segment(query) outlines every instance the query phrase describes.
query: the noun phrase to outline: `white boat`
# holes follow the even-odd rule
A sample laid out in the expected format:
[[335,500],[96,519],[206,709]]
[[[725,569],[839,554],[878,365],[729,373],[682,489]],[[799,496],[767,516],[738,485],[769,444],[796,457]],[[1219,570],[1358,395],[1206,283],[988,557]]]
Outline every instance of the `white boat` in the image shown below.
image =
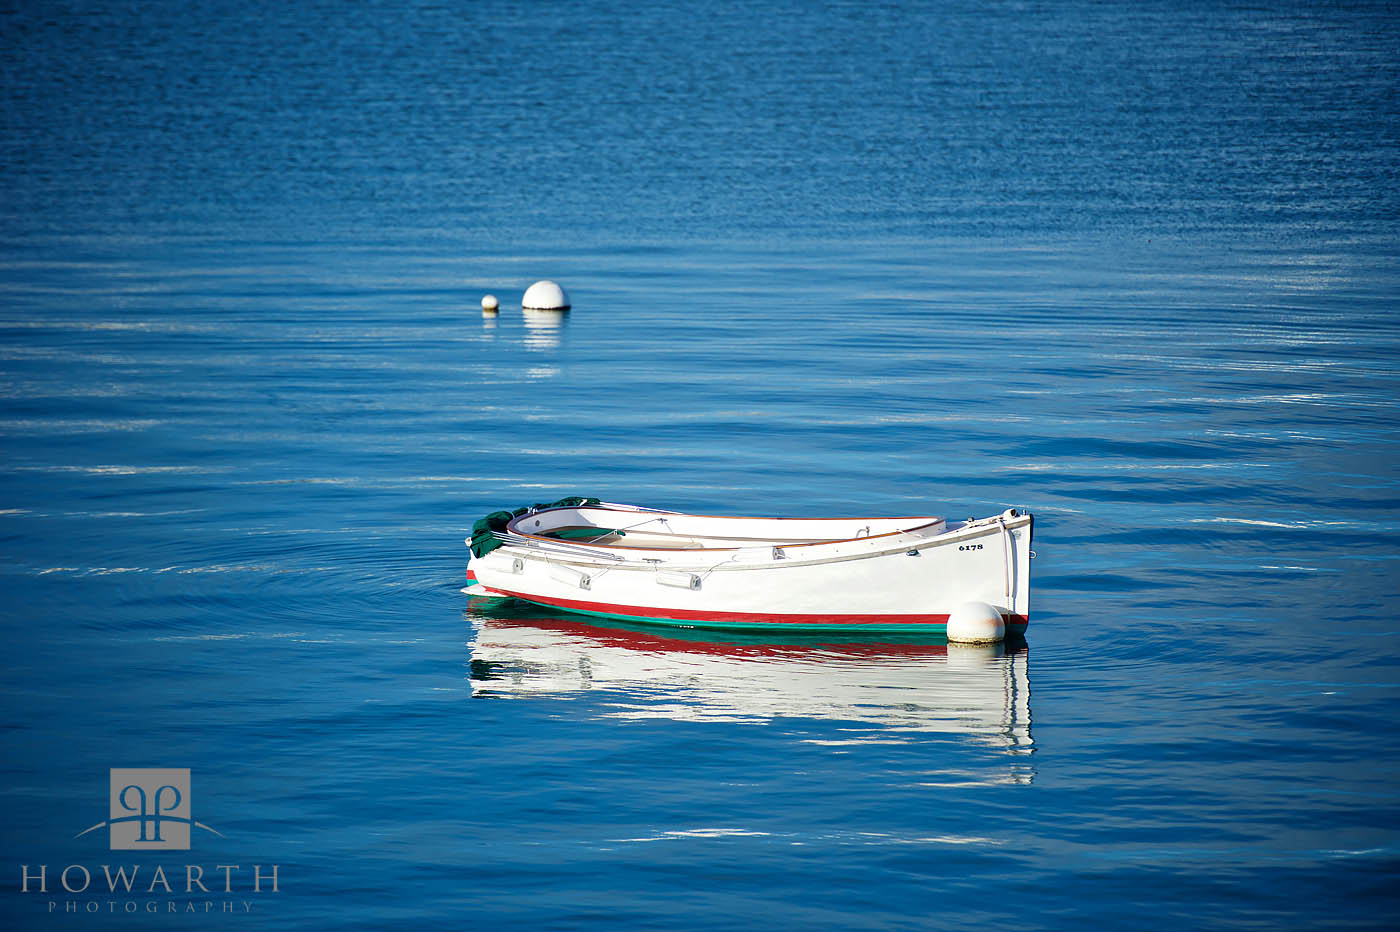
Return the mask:
[[992,517],[954,521],[932,516],[810,519],[705,516],[585,499],[569,500],[487,517],[474,528],[465,593],[486,597],[518,599],[545,607],[629,621],[701,628],[721,628],[943,632],[952,612],[967,603],[983,603],[1001,614],[1007,633],[1022,633],[1028,625],[1032,516],[1012,508]]

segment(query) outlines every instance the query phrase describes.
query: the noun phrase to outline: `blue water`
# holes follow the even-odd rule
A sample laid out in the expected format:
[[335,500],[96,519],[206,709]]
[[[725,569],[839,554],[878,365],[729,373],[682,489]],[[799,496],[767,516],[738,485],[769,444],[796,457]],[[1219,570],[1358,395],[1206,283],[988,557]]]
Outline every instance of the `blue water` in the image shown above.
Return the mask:
[[[0,572],[5,653],[0,908],[6,928],[794,930],[1395,928],[1400,922],[1400,550],[1400,18],[1384,3],[751,3],[151,3],[18,3],[0,12]],[[853,645],[604,628],[523,609],[490,612],[462,597],[465,533],[484,512],[576,493],[673,509],[782,515],[1035,512],[1032,622],[1024,643],[981,653],[930,642]],[[73,836],[107,816],[110,768],[190,768],[196,830],[189,852],[112,852],[105,831]],[[174,889],[107,895],[100,865],[164,866]],[[575,306],[564,319],[522,315],[519,294],[540,277],[563,282]],[[233,893],[185,894],[184,865],[240,865]],[[65,894],[56,875],[76,863],[98,874],[91,890]],[[250,892],[252,865],[275,865],[279,890]],[[22,892],[23,866],[47,865],[47,892]],[[478,311],[486,292],[503,299],[496,321]]]

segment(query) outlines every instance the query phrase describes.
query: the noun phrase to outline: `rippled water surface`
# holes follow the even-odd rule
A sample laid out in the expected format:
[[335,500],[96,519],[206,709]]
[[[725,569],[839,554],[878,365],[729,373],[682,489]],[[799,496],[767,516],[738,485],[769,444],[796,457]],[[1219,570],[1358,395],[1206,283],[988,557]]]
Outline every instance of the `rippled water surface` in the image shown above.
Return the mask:
[[[651,4],[64,3],[17,4],[0,13],[0,618],[5,636],[3,925],[10,928],[137,927],[166,927],[587,929],[1393,928],[1400,923],[1400,627],[1396,531],[1400,518],[1399,23],[1385,4]],[[464,535],[484,512],[576,493],[679,510],[790,515],[1036,513],[1032,622],[1024,643],[977,651],[925,639],[866,644],[611,627],[517,607],[493,610],[463,597]],[[75,835],[108,815],[110,768],[190,768],[195,832],[189,852],[111,851],[106,831]],[[563,282],[575,306],[566,316],[522,313],[519,294],[540,277]],[[185,865],[239,865],[228,890],[187,891]],[[134,893],[109,894],[101,866],[142,865]],[[74,863],[94,872],[93,886],[70,894],[58,876]],[[251,870],[275,864],[279,889],[252,891]],[[485,292],[502,297],[498,319],[478,311]]]

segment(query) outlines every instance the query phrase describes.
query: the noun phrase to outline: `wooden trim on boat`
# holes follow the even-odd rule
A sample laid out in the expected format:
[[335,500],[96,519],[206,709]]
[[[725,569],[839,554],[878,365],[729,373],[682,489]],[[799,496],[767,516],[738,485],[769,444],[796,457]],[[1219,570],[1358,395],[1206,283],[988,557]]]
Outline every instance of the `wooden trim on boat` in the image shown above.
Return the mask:
[[[947,518],[935,517],[924,524],[863,537],[838,538],[804,543],[776,544],[785,550],[801,547],[820,546],[858,541],[871,540],[919,531],[946,522]],[[725,515],[699,515],[675,512],[664,513],[689,518],[729,520],[798,521],[898,521],[906,519],[900,517],[850,518],[788,518],[752,517]],[[508,530],[523,537],[548,542],[556,540],[542,535],[526,533],[515,525],[524,518],[559,510],[581,510],[586,508],[624,513],[630,513],[622,509],[615,509],[595,506],[567,506],[542,510],[514,517],[507,525]],[[587,547],[598,547],[610,550],[654,550],[667,548],[622,546],[581,541],[568,541],[571,545]],[[743,550],[748,547],[696,547],[692,548],[676,548],[689,553]],[[754,538],[755,546],[763,546],[772,542],[770,538]],[[599,528],[601,537],[617,530]],[[909,520],[919,520],[929,516],[907,516]]]

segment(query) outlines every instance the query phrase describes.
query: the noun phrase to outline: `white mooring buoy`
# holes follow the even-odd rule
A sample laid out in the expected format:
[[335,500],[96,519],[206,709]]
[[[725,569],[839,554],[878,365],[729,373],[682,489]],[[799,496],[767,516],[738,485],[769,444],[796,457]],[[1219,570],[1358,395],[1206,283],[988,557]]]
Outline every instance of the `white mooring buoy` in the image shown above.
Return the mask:
[[1005,623],[1000,613],[992,606],[983,602],[971,601],[958,606],[949,617],[947,624],[947,638],[950,643],[978,644],[993,643],[1005,640]]
[[546,310],[569,310],[570,302],[567,294],[561,286],[551,280],[542,280],[534,283],[525,292],[522,299],[522,305],[523,309]]
[[481,306],[484,313],[497,313],[499,306],[498,298],[492,294],[487,294],[481,298]]

